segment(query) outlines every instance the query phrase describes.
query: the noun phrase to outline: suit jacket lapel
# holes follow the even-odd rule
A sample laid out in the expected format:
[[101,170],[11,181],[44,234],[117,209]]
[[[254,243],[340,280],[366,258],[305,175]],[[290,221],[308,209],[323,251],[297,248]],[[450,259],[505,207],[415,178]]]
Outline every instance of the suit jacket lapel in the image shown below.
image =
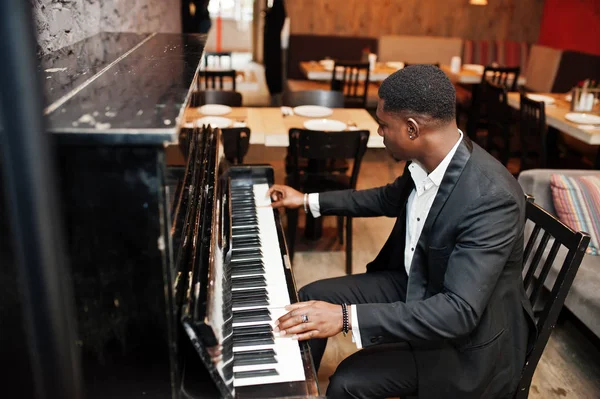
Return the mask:
[[454,189],[471,155],[473,147],[472,143],[468,137],[464,136],[462,141],[458,147],[445,173],[435,198],[424,225],[412,260],[407,290],[407,302],[410,300],[418,300],[422,299],[426,291],[428,278],[427,273],[427,269],[423,263],[423,259],[422,255],[427,253],[429,238],[431,229],[443,207]]

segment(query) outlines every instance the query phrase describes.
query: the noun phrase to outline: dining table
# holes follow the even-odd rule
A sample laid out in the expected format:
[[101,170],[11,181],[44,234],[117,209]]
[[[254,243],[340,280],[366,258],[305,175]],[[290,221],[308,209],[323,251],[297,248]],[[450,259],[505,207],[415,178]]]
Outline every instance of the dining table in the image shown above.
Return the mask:
[[[378,125],[371,115],[365,109],[353,108],[334,108],[331,115],[319,118],[301,116],[294,112],[294,108],[284,107],[233,107],[231,112],[221,116],[231,120],[232,126],[249,127],[251,131],[250,144],[263,145],[269,147],[289,147],[289,129],[294,128],[305,128],[304,123],[312,119],[324,119],[342,122],[346,125],[346,130],[366,130],[370,133],[367,148],[385,148],[382,137],[377,133]],[[200,108],[189,107],[185,110],[183,127],[192,127],[196,124],[201,123],[200,119],[206,116],[199,111]]]
[[[537,99],[546,99],[545,110],[546,120],[546,124],[565,134],[590,145],[600,145],[600,124],[588,124],[578,123],[571,121],[566,118],[567,114],[571,113],[571,104],[568,100],[568,94],[562,93],[531,93],[537,95]],[[520,93],[516,92],[509,92],[507,98],[507,102],[509,106],[515,109],[520,109]],[[593,115],[600,116],[600,104],[597,104],[589,115]],[[595,165],[595,169],[600,169],[600,153],[596,156]],[[555,140],[552,136],[546,145],[551,146],[556,145]]]

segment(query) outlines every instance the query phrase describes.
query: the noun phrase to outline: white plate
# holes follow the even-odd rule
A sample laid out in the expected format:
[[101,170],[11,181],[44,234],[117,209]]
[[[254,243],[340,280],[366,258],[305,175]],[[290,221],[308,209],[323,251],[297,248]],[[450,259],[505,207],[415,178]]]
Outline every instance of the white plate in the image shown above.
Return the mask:
[[527,94],[527,97],[532,100],[534,101],[543,102],[546,104],[553,104],[555,101],[556,100],[552,97],[543,95],[535,94]]
[[403,63],[405,62],[386,62],[385,65],[393,69],[400,70],[398,69],[403,69],[405,64]]
[[463,69],[477,72],[481,74],[484,72],[484,67],[483,65],[475,64],[464,64],[463,67]]
[[332,115],[333,111],[331,108],[321,106],[311,105],[305,105],[301,106],[293,107],[293,112],[297,115],[306,117],[321,118]]
[[315,119],[304,122],[304,126],[306,129],[318,131],[342,131],[346,129],[347,125],[341,121],[326,119]]
[[232,108],[226,105],[216,104],[207,104],[198,108],[198,112],[203,114],[206,115],[218,116],[219,115],[225,115],[231,112]]
[[572,122],[580,124],[600,124],[600,116],[591,114],[581,113],[567,113],[564,118]]
[[232,120],[230,119],[218,116],[207,116],[196,120],[196,125],[199,126],[205,125],[209,125],[213,128],[226,128],[232,126]]

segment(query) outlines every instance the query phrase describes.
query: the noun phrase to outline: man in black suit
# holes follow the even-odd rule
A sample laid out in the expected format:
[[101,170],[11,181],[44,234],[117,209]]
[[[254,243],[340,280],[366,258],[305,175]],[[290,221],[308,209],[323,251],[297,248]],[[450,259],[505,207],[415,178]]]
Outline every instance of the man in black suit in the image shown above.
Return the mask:
[[531,308],[524,292],[521,275],[524,239],[525,205],[524,195],[517,182],[501,164],[460,132],[455,121],[455,89],[440,68],[427,65],[414,65],[396,72],[381,84],[377,112],[379,131],[387,148],[396,159],[409,161],[402,176],[388,186],[360,191],[349,190],[316,194],[302,194],[289,187],[274,185],[270,191],[275,207],[303,208],[314,215],[350,215],[354,217],[385,216],[397,218],[392,233],[374,261],[367,265],[367,273],[318,281],[300,289],[301,303],[290,305],[290,312],[279,319],[276,331],[300,340],[309,339],[315,365],[319,366],[327,338],[349,329],[360,350],[343,361],[331,378],[327,393],[328,397],[367,398],[414,395],[424,398],[509,398],[516,389],[530,341],[535,335]]

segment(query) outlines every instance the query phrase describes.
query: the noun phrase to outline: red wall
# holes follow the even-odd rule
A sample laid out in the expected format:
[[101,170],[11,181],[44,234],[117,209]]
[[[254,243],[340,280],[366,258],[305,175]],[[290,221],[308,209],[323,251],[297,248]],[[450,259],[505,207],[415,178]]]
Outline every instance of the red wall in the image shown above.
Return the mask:
[[580,51],[593,54],[600,55],[600,0],[545,0],[539,39],[539,44],[561,49]]

